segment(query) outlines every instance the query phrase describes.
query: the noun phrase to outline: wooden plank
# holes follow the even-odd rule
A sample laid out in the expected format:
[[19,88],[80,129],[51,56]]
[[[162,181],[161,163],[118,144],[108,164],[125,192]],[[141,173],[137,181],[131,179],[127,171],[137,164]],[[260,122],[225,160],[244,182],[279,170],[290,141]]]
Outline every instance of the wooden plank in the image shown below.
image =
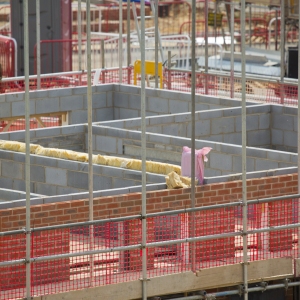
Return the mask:
[[[242,283],[242,264],[234,264],[232,265],[204,269],[195,273],[189,272],[185,272],[177,274],[158,276],[147,281],[147,296],[150,297],[200,290],[207,290],[218,287],[233,286]],[[33,298],[36,300],[78,300],[95,299],[101,295],[101,300],[116,300],[137,299],[142,298],[142,282],[138,280],[127,282],[80,290],[64,293],[50,295]],[[249,282],[258,282],[266,280],[275,280],[289,277],[293,277],[293,258],[276,258],[267,260],[251,262],[248,270]]]

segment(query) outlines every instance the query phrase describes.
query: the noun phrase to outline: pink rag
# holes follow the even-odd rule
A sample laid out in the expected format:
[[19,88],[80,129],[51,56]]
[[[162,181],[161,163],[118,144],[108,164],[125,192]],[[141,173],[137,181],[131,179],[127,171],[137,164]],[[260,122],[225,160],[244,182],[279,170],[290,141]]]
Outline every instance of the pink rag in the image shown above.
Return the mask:
[[[195,176],[198,180],[198,183],[202,185],[203,184],[204,176],[204,162],[208,161],[208,158],[205,156],[213,149],[210,147],[204,147],[204,148],[197,150],[195,150]],[[181,175],[184,176],[191,177],[191,148],[184,146],[183,148],[181,162]]]

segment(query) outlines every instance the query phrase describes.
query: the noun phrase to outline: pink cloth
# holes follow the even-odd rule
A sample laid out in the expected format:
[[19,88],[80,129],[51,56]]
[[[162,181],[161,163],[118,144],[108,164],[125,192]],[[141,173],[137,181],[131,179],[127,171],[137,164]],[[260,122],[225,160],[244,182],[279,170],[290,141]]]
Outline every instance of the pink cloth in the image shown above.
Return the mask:
[[[207,157],[205,156],[213,149],[209,147],[205,147],[199,150],[195,150],[195,176],[198,180],[198,183],[202,185],[203,184],[204,176],[204,162],[208,161]],[[183,148],[181,162],[181,175],[184,176],[191,177],[191,148],[184,146]]]

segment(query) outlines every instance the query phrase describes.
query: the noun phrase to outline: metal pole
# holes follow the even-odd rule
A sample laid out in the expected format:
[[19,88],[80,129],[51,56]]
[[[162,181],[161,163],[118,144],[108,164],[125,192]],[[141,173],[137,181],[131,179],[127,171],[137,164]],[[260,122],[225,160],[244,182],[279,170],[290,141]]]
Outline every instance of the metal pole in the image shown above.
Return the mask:
[[141,4],[141,59],[141,145],[142,171],[142,213],[141,211],[142,219],[142,299],[147,300],[147,250],[146,246],[147,242],[147,233],[146,210],[146,124],[145,120],[146,114],[146,109],[145,80],[145,0],[141,0],[140,4]]
[[[196,30],[196,0],[192,0],[192,46],[191,67],[192,71],[191,78],[191,120],[192,124],[191,129],[192,130],[191,135],[191,154],[192,152],[191,159],[191,208],[195,208],[195,150],[196,152],[195,145],[195,97],[196,67],[195,52]],[[194,273],[195,269],[195,246],[193,243],[191,246],[191,269]],[[193,212],[191,215],[191,237],[195,237],[195,215]]]
[[24,64],[25,86],[25,141],[26,145],[25,164],[25,178],[26,200],[26,256],[25,254],[26,262],[26,295],[27,299],[31,299],[31,265],[30,261],[31,249],[31,242],[30,221],[31,223],[30,214],[30,157],[30,110],[29,87],[29,43],[28,20],[28,0],[24,0],[23,3],[24,32]]
[[[154,9],[155,7],[155,14],[154,19],[155,17],[155,23],[153,24],[156,24],[155,29],[155,87],[157,90],[158,86],[158,0],[155,0]],[[162,63],[164,63],[163,61]],[[169,67],[168,68],[169,70]]]
[[284,101],[284,92],[283,87],[285,72],[285,0],[281,0],[281,23],[280,42],[281,61],[280,66],[281,66],[280,85],[280,94],[281,102],[283,105]]
[[251,3],[247,4],[249,5],[249,44],[250,48],[252,44],[251,38],[252,30],[252,21],[251,23],[252,17],[252,5]]
[[231,15],[230,21],[231,27],[231,58],[230,56],[231,62],[230,81],[230,97],[233,98],[234,98],[234,4],[235,3],[231,2],[231,10],[230,17]]
[[241,0],[241,56],[242,94],[242,186],[243,218],[243,271],[244,293],[244,300],[248,300],[248,273],[247,242],[247,196],[246,175],[247,177],[246,170],[246,140],[247,142],[246,135],[246,89],[245,66],[246,62],[245,57],[245,0]]
[[41,72],[41,53],[40,34],[40,0],[36,0],[36,41],[37,49],[36,47],[37,53],[36,52],[37,66],[37,89],[39,90],[41,87],[41,80],[40,76]]
[[[298,194],[300,194],[300,173],[299,169],[300,165],[300,155],[299,151],[300,143],[300,115],[299,111],[300,107],[300,80],[298,80],[298,113],[297,117],[298,121],[298,134],[297,132],[298,138],[298,181]],[[298,39],[298,74],[300,74],[300,39]],[[300,256],[300,226],[298,229],[298,259]],[[298,214],[298,223],[300,219],[300,200],[299,197],[297,202]],[[298,14],[300,17],[300,5],[298,7],[299,9]]]
[[205,0],[205,94],[208,94],[208,0]]
[[[88,156],[89,160],[88,163],[88,174],[89,182],[88,186],[89,190],[89,221],[93,221],[93,166],[92,157],[93,159],[92,148],[92,100],[91,67],[91,31],[90,8],[90,0],[87,0],[86,3],[87,27],[87,82],[88,80],[87,89],[87,96],[88,118]],[[90,257],[90,286],[94,286],[94,258],[92,254]],[[94,249],[94,227],[92,224],[89,228],[89,249],[92,250]]]
[[82,25],[81,12],[82,14],[81,7],[81,0],[78,0],[78,4],[77,19],[78,23],[77,27],[78,33],[78,70],[82,71]]
[[122,0],[119,0],[119,48],[118,46],[119,54],[119,83],[122,84],[122,68],[123,50],[123,11]]
[[127,0],[127,66],[129,67],[131,63],[131,53],[130,32],[130,2],[131,1]]

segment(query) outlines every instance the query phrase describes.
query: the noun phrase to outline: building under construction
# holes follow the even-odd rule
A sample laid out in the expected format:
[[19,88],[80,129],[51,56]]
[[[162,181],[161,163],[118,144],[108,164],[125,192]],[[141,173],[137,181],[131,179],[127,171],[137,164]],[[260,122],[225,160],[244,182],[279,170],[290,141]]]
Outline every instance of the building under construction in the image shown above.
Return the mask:
[[[178,44],[179,34],[168,44],[161,29],[156,35],[155,50],[143,50],[151,38],[143,40],[144,10],[165,25],[169,15],[174,16],[176,9],[190,5],[198,11],[214,14],[215,22],[221,12],[224,23],[239,11],[241,24],[252,5],[252,15],[258,9],[255,4],[235,3],[204,3],[202,8],[194,4],[166,2],[155,12],[155,4],[149,7],[140,2],[132,11],[142,11],[142,26],[128,38],[128,30],[109,38],[108,32],[87,30],[85,40],[81,45],[68,39],[59,42],[72,47],[72,68],[48,73],[43,72],[42,61],[37,54],[30,69],[27,55],[30,51],[26,30],[28,23],[27,6],[24,0],[24,61],[13,65],[15,71],[25,73],[6,76],[9,66],[2,63],[4,77],[1,82],[0,113],[0,299],[180,299],[300,299],[300,268],[298,150],[298,80],[290,61],[298,42],[298,7],[285,1],[285,14],[281,15],[282,3],[264,3],[264,13],[275,12],[275,18],[286,17],[285,21],[273,30],[267,28],[268,41],[260,41],[261,54],[255,44],[253,28],[240,26],[239,42],[235,33],[213,22],[216,49],[208,49],[209,18],[204,23],[204,46],[195,44],[196,27],[191,28],[191,41]],[[88,2],[82,15],[80,0],[70,15],[78,22],[78,16],[87,16],[84,25],[89,28],[91,15],[102,16],[101,24],[107,24],[102,3],[92,8]],[[279,67],[279,77],[246,72],[265,60],[265,67]],[[218,37],[225,42],[227,36],[240,51],[224,52],[216,41]],[[240,70],[220,70],[220,60],[227,58],[235,68],[240,62]],[[1,41],[6,40],[3,47],[18,45],[18,40],[2,32]],[[122,50],[132,53],[132,57],[123,56],[108,46],[117,41]],[[104,67],[109,58],[118,62],[120,66]],[[102,65],[97,67],[94,54],[99,50]],[[131,64],[131,58],[137,55],[137,44],[142,58]],[[251,53],[246,54],[246,42],[252,41]],[[132,7],[125,3],[119,17]],[[290,59],[284,60],[282,55],[289,51],[292,46]],[[154,61],[144,60],[153,51]],[[170,52],[184,55],[175,60]],[[106,37],[93,41],[92,34]],[[77,65],[86,60],[87,70]],[[130,17],[121,24],[131,24]],[[289,38],[284,47],[278,47]]]

